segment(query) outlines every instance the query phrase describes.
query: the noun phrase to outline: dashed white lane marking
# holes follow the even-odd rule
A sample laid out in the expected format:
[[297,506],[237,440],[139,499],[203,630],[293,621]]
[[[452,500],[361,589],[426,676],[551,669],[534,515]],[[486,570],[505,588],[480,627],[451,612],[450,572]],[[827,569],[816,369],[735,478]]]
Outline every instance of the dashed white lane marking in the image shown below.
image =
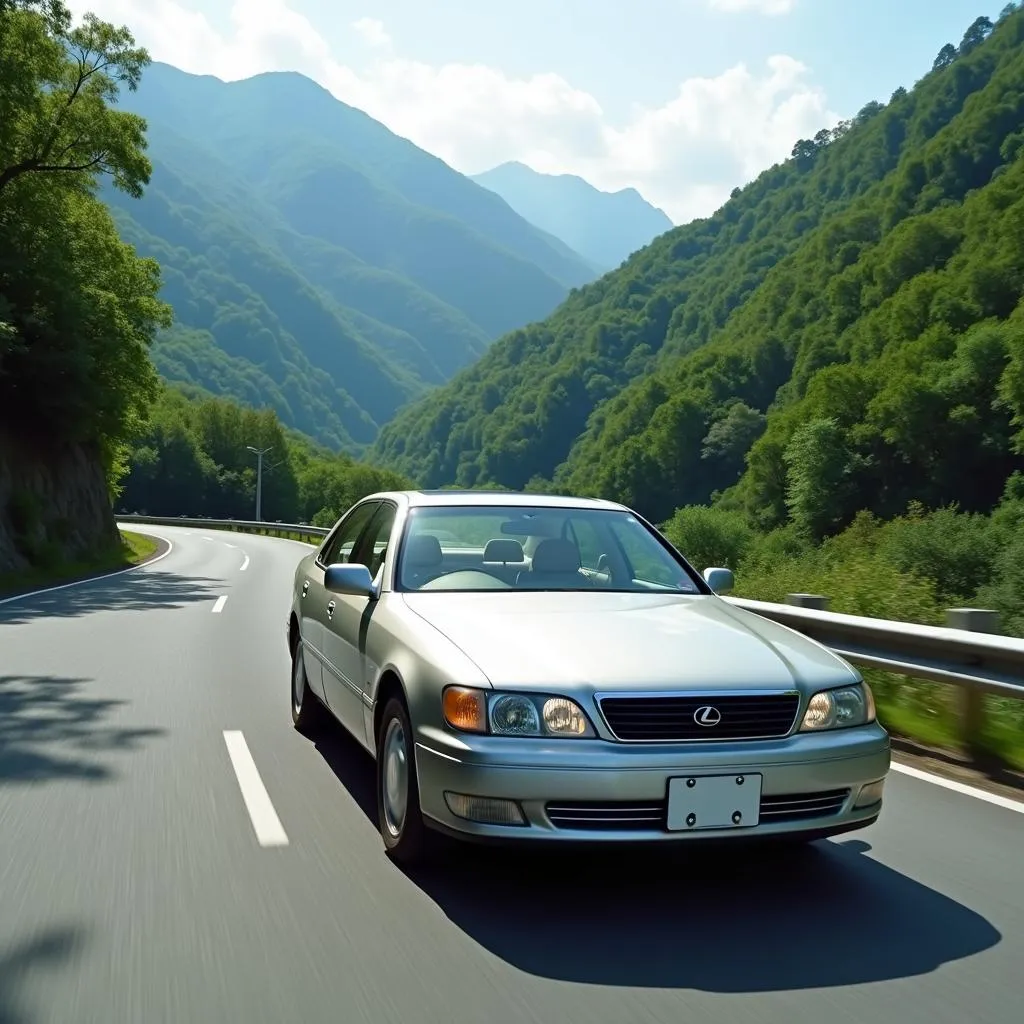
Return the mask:
[[221,613],[227,600],[227,595],[220,595],[217,599],[212,608],[212,613]]
[[264,847],[288,845],[289,841],[265,787],[242,732],[237,730],[224,730],[223,735],[235,774],[259,844]]
[[240,571],[245,571],[248,567],[250,563],[250,558],[247,554],[244,556],[244,560],[240,567]]
[[1008,810],[1024,814],[1024,802],[1017,801],[1004,796],[992,793],[899,763],[892,761],[891,770],[919,780],[924,781],[979,800],[984,801]]

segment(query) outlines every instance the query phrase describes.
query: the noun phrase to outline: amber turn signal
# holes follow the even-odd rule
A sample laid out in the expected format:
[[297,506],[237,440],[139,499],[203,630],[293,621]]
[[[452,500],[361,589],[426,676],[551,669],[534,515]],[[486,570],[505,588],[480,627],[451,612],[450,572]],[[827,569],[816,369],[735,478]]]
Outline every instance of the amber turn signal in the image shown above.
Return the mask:
[[443,692],[443,712],[445,720],[451,727],[463,731],[479,733],[487,732],[487,715],[485,692],[476,689],[454,686],[449,686]]

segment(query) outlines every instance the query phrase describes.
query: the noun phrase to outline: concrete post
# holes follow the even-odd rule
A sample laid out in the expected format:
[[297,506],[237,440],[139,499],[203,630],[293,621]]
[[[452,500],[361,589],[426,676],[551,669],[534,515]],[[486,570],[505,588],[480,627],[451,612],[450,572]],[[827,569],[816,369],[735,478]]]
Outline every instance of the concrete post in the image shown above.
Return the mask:
[[807,594],[787,594],[785,603],[798,607],[816,610],[826,611],[829,609],[830,599],[826,596]]
[[[964,686],[959,688],[958,696],[961,739],[967,752],[973,756],[979,753],[985,717],[983,695],[979,690]],[[999,633],[999,620],[998,613],[992,610],[963,608],[947,609],[946,624],[950,628],[982,633],[995,634]]]

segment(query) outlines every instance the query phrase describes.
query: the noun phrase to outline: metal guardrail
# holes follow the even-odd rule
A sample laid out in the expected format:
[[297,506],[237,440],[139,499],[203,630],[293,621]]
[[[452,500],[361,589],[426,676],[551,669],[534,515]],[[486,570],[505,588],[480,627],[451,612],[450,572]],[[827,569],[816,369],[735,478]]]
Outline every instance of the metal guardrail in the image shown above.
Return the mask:
[[157,517],[134,514],[119,514],[116,518],[118,522],[129,525],[134,523],[189,528],[201,528],[215,530],[224,530],[287,538],[298,539],[316,544],[329,534],[330,529],[303,524],[289,524],[278,522],[235,520],[221,520],[206,518],[174,517]]
[[[915,678],[942,682],[961,688],[964,694],[961,717],[966,735],[976,734],[981,729],[982,693],[1024,700],[1024,640],[998,635],[996,613],[978,609],[951,609],[947,614],[947,626],[940,627],[836,613],[827,610],[827,597],[793,594],[782,605],[726,596],[730,603],[791,628],[826,645],[851,662]],[[126,515],[117,517],[121,522],[237,531],[303,539],[317,544],[329,530],[303,524]]]

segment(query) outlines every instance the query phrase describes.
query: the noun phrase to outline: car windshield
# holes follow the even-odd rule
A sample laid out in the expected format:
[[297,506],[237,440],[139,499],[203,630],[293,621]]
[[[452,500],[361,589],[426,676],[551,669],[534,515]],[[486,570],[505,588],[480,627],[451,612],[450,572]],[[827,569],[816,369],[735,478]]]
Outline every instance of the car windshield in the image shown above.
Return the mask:
[[640,520],[625,510],[515,505],[420,507],[411,510],[399,556],[396,578],[397,589],[412,591],[483,591],[487,590],[558,591],[670,592],[694,594],[702,592],[694,577]]

